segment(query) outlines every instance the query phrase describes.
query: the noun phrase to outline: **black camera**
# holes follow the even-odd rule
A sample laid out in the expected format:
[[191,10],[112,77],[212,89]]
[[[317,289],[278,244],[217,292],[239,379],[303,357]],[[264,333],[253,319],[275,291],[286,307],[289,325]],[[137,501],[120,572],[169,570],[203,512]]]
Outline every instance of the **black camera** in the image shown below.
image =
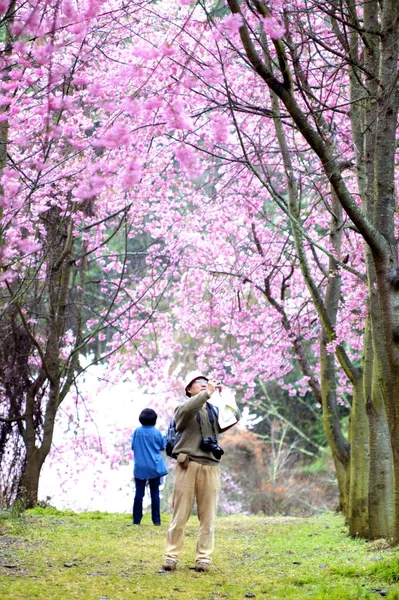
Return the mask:
[[224,454],[224,450],[219,446],[218,447],[217,441],[215,438],[211,437],[206,437],[208,438],[202,439],[200,446],[201,450],[207,452],[212,452],[212,453],[217,460],[220,460],[221,456]]

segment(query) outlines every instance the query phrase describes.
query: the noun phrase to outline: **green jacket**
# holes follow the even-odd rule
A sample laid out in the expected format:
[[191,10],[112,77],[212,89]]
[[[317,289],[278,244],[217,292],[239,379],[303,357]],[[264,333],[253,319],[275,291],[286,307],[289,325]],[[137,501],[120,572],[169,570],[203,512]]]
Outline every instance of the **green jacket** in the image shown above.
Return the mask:
[[216,436],[217,442],[219,445],[219,436],[221,432],[216,416],[214,422],[215,434],[210,423],[206,406],[206,402],[211,400],[208,392],[205,390],[190,398],[176,409],[175,413],[176,427],[177,432],[182,431],[182,436],[174,448],[174,453],[178,454],[183,453],[189,455],[190,459],[196,462],[207,465],[217,465],[219,462],[211,452],[205,452],[201,450],[200,445],[202,439],[196,413],[200,414],[202,433],[204,438]]

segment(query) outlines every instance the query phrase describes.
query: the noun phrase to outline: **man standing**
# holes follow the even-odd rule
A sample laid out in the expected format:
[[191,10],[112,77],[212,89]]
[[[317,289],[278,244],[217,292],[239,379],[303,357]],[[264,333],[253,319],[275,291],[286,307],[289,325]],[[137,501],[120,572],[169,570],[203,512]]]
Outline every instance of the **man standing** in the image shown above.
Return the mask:
[[[166,549],[163,569],[167,571],[175,571],[179,555],[182,550],[186,525],[196,498],[200,524],[196,550],[195,570],[199,572],[208,571],[214,544],[214,528],[220,489],[220,477],[219,462],[223,451],[218,444],[219,434],[233,425],[221,430],[217,420],[216,411],[208,402],[218,387],[217,382],[204,376],[198,370],[187,375],[185,390],[188,400],[175,410],[176,431],[182,433],[174,448],[174,453],[177,457],[174,486],[172,498],[173,514],[166,541]],[[240,419],[237,412],[236,422]]]

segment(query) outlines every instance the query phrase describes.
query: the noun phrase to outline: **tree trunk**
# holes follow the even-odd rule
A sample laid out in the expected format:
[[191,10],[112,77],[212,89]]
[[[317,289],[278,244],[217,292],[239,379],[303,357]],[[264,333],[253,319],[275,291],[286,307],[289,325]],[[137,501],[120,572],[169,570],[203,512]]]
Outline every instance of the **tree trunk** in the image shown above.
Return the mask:
[[364,347],[364,392],[369,428],[369,448],[370,454],[369,477],[369,539],[391,538],[393,529],[393,465],[387,414],[383,397],[383,391],[380,383],[384,348],[380,345],[382,340],[381,323],[381,317],[373,284],[374,280],[372,265],[369,265],[369,278],[372,283],[369,296],[370,316],[366,323]]
[[[44,336],[44,343],[39,343],[32,334],[21,310],[19,315],[25,329],[40,355],[41,363],[34,381],[30,384],[26,397],[26,408],[24,418],[19,425],[26,451],[25,465],[21,474],[21,482],[18,496],[28,508],[37,504],[40,473],[45,460],[51,450],[56,415],[60,404],[72,384],[73,377],[78,367],[77,363],[71,363],[71,371],[65,379],[63,362],[60,357],[60,346],[66,327],[66,317],[69,300],[70,284],[72,265],[71,257],[73,248],[72,221],[61,218],[57,209],[51,209],[41,217],[46,225],[49,246],[47,255],[48,317],[48,327]],[[76,344],[78,347],[81,340],[81,323],[79,311],[77,311],[76,322]],[[65,382],[60,393],[62,379]],[[85,260],[81,269],[87,267]]]
[[334,466],[338,485],[339,495],[339,503],[338,510],[344,515],[346,524],[348,525],[349,495],[350,483],[349,475],[350,477],[350,470],[344,467],[340,461],[333,455]]
[[[314,377],[309,380],[310,385],[315,396],[322,405],[324,430],[333,455],[340,495],[340,504],[346,508],[349,503],[348,492],[349,480],[350,450],[349,445],[343,434],[337,411],[336,368],[336,359],[335,354],[327,350],[327,345],[332,339],[336,321],[341,290],[341,279],[336,260],[331,256],[329,260],[328,281],[325,298],[321,295],[307,262],[302,233],[300,226],[301,216],[300,210],[301,202],[293,166],[285,134],[280,117],[280,110],[278,96],[270,90],[271,103],[275,117],[274,124],[283,161],[289,200],[289,212],[295,247],[300,263],[303,278],[313,299],[315,307],[319,317],[322,332],[320,338],[320,385],[316,384]],[[342,226],[342,208],[333,190],[329,242],[339,257],[341,252]],[[264,58],[268,68],[272,71],[272,62],[265,49]],[[309,375],[304,368],[304,360],[299,360],[303,373]],[[264,48],[268,48],[263,34]],[[301,356],[294,344],[298,357]]]
[[38,493],[40,473],[43,465],[40,455],[41,454],[39,449],[35,448],[32,452],[27,453],[25,467],[18,496],[22,501],[24,506],[27,508],[31,508],[38,504]]
[[381,394],[381,389],[374,389],[372,397],[368,397],[366,401],[367,413],[369,421],[370,441],[370,463],[369,476],[370,480],[369,491],[369,539],[391,538],[394,524],[393,483],[393,467],[388,422],[384,404]]
[[348,507],[348,519],[349,532],[351,536],[368,538],[369,534],[368,492],[369,486],[369,438],[368,423],[362,383],[361,378],[353,387],[353,395],[350,420],[349,439],[351,445],[350,478],[349,498]]
[[[395,475],[394,488],[395,523],[392,531],[395,540],[399,541],[399,467],[398,439],[399,435],[399,405],[398,401],[399,381],[399,293],[396,279],[398,273],[397,236],[395,213],[397,209],[395,186],[395,161],[397,146],[396,140],[399,94],[397,76],[397,69],[399,53],[399,3],[395,0],[384,0],[381,16],[381,47],[379,67],[380,90],[377,99],[378,120],[376,125],[374,207],[374,221],[377,228],[387,242],[387,250],[383,255],[373,252],[373,258],[376,274],[378,301],[381,319],[381,329],[375,332],[375,343],[380,361],[374,386],[379,400],[382,395],[389,423],[390,440]],[[389,478],[388,467],[389,457],[387,453],[382,469],[386,469],[386,478]],[[376,440],[380,443],[384,442],[382,431]]]

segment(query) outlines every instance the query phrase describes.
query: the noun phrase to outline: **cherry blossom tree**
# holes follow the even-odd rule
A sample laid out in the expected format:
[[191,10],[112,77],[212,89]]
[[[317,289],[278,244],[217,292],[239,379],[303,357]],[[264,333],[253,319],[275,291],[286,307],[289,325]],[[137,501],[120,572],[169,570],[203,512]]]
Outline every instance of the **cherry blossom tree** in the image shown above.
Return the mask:
[[[395,3],[320,4],[316,2],[232,3],[197,3],[182,9],[168,34],[179,33],[180,54],[171,56],[171,81],[160,102],[169,102],[169,138],[180,145],[175,153],[181,169],[192,180],[185,229],[165,231],[164,238],[182,272],[180,285],[175,287],[174,317],[184,330],[201,341],[197,356],[201,364],[226,373],[226,382],[245,384],[250,395],[255,376],[283,379],[296,357],[304,373],[303,388],[310,386],[323,408],[326,434],[334,454],[341,483],[351,534],[372,537],[389,536],[397,510],[396,469],[396,313],[395,168],[397,108],[396,72],[398,15]],[[336,399],[347,392],[352,400],[350,445],[342,434],[336,414]],[[180,213],[175,202],[162,212],[172,220]]]
[[[188,339],[199,364],[242,390],[244,400],[252,396],[256,381],[275,380],[294,397],[311,390],[321,406],[326,437],[332,449],[350,533],[371,538],[399,536],[398,377],[397,319],[396,162],[398,28],[399,8],[395,0],[345,2],[308,0],[164,2],[134,3],[87,1],[78,13],[73,2],[52,1],[40,12],[36,3],[4,2],[3,100],[1,125],[3,206],[2,253],[5,326],[19,336],[6,343],[12,365],[28,375],[13,393],[22,398],[16,409],[3,413],[4,432],[19,427],[18,444],[26,435],[26,390],[38,390],[48,407],[52,382],[56,408],[79,372],[79,352],[95,341],[101,344],[101,359],[137,374],[145,383],[162,376],[168,360],[178,375]],[[339,401],[351,403],[350,439],[344,437],[336,411]],[[286,381],[296,362],[304,376],[295,385]],[[18,363],[13,348],[23,348],[28,360]],[[3,397],[10,397],[3,374]],[[56,411],[52,411],[49,430],[51,434]],[[40,454],[44,461],[49,445]]]
[[[199,357],[213,367],[227,366],[237,379],[250,383],[253,374],[271,377],[281,359],[280,346],[285,343],[302,364],[307,383],[320,394],[327,436],[344,474],[343,487],[348,486],[347,513],[351,534],[372,537],[399,535],[397,414],[397,265],[395,172],[397,112],[398,6],[396,2],[338,3],[332,2],[238,2],[230,0],[226,3],[200,3],[188,6],[186,31],[192,45],[180,43],[183,53],[173,92],[181,95],[180,114],[184,108],[192,121],[191,131],[183,136],[187,151],[178,156],[183,168],[193,177],[200,151],[213,157],[218,179],[204,210],[197,210],[198,222],[208,219],[207,237],[193,243],[193,254],[186,264],[214,275],[209,283],[188,269],[178,310],[179,320],[194,337],[201,328],[220,326],[234,339],[231,346],[206,336]],[[336,397],[346,389],[352,392],[351,447],[342,435],[335,414]],[[263,344],[272,335],[267,313],[274,314],[279,312],[286,336],[274,340],[272,357]],[[304,339],[315,350],[317,379],[299,351]],[[201,300],[194,319],[190,288]],[[266,311],[259,308],[262,295],[268,300]],[[272,199],[275,203],[268,216],[264,208]],[[208,300],[208,312],[202,308],[205,294]],[[252,343],[244,346],[244,336],[251,337]],[[320,332],[311,331],[316,322]],[[254,351],[257,343],[264,353]],[[253,314],[259,315],[256,328]]]
[[[141,339],[140,350],[130,357],[128,368],[140,369],[158,346],[152,332],[158,317],[165,335],[162,313],[156,316],[156,308],[170,286],[169,279],[161,277],[169,265],[162,253],[162,243],[147,232],[145,222],[153,200],[145,192],[154,184],[163,159],[153,140],[157,122],[152,103],[146,103],[143,85],[149,85],[154,69],[142,69],[143,55],[139,42],[141,31],[152,29],[158,47],[151,53],[159,63],[169,52],[162,27],[155,28],[156,14],[144,10],[147,3],[135,2],[126,7],[123,2],[53,0],[0,3],[3,38],[1,106],[1,246],[0,250],[2,303],[0,368],[1,411],[0,416],[1,493],[7,503],[19,495],[29,506],[36,503],[40,470],[51,448],[56,412],[83,369],[78,357],[94,343],[110,342],[95,359],[104,360],[130,340],[132,347]],[[163,352],[158,352],[160,365]]]

